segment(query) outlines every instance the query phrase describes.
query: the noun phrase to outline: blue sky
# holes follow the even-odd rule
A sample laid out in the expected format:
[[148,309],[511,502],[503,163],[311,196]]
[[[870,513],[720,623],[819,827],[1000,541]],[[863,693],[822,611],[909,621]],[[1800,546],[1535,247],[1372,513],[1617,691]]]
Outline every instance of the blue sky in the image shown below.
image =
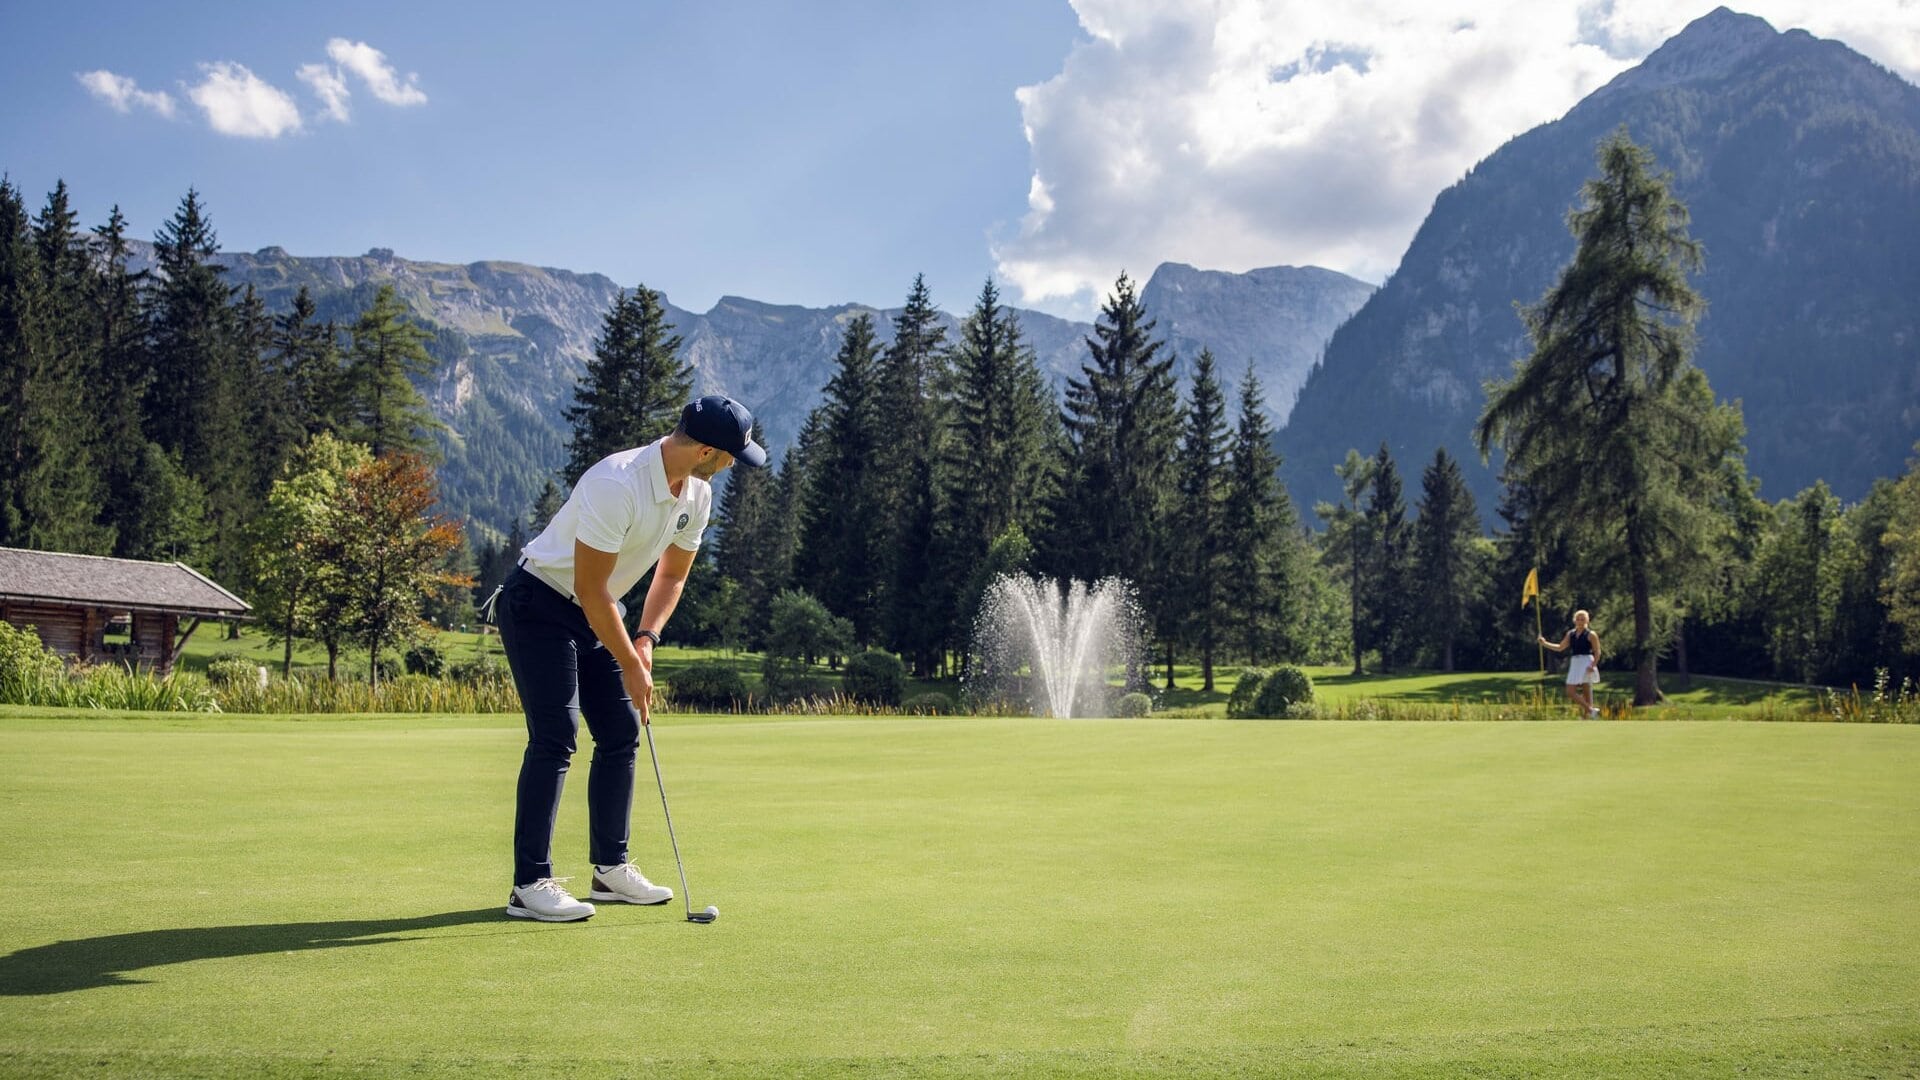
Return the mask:
[[[357,254],[381,246],[418,260],[516,260],[644,283],[699,312],[727,293],[778,303],[896,305],[921,271],[942,307],[963,311],[991,272],[1014,303],[1087,319],[1122,269],[1143,280],[1163,260],[1234,272],[1269,265],[1320,265],[1376,282],[1392,271],[1436,194],[1509,138],[1556,117],[1718,4],[1716,0],[1082,0],[634,2],[566,6],[556,15],[522,3],[0,3],[0,39],[20,43],[0,70],[0,166],[35,205],[63,177],[88,225],[120,203],[138,235],[152,235],[190,185],[201,190],[228,249],[281,245],[298,255]],[[1920,0],[1750,0],[1741,11],[1843,42],[1913,81],[1920,76]]]
[[[564,13],[533,15],[530,4],[0,5],[0,38],[35,42],[0,70],[0,165],[36,206],[59,177],[68,181],[84,221],[97,224],[117,201],[142,236],[151,235],[191,184],[204,195],[224,246],[248,250],[276,243],[297,254],[357,254],[377,245],[420,260],[508,259],[608,274],[626,285],[642,281],[701,311],[726,292],[790,304],[900,303],[917,271],[925,271],[944,307],[961,307],[993,268],[988,231],[1015,223],[1026,209],[1028,152],[1013,91],[1053,73],[1079,32],[1071,7],[1028,0],[971,0],[963,5],[743,3],[555,5]],[[217,62],[237,63],[293,99],[302,127],[273,138],[218,134],[186,93]],[[349,120],[326,120],[323,102],[295,73],[305,64],[326,64],[332,38],[372,45],[427,98],[417,106],[383,105],[349,72]],[[104,69],[175,101],[171,120],[136,104],[123,114],[87,91],[76,75]]]

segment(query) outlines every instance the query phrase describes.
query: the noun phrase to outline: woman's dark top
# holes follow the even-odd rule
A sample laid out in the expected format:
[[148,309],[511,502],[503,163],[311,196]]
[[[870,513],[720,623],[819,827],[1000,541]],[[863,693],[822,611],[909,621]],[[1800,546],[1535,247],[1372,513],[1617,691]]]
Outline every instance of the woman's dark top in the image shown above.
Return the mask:
[[1571,655],[1591,655],[1593,650],[1589,631],[1577,630],[1571,633]]

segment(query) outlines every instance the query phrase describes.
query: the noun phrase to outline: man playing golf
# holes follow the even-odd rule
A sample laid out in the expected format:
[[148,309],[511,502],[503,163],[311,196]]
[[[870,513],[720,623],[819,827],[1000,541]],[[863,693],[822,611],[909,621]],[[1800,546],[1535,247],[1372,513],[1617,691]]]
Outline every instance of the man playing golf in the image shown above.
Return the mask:
[[[544,921],[574,921],[594,915],[593,905],[575,899],[553,874],[550,848],[561,795],[583,713],[595,744],[588,789],[592,900],[658,905],[674,898],[671,889],[653,884],[627,859],[639,729],[650,721],[653,650],[679,599],[711,512],[710,479],[737,460],[755,468],[766,465],[766,451],[750,439],[752,417],[742,405],[726,397],[709,396],[687,405],[675,430],[655,443],[609,455],[581,475],[562,509],[529,545],[494,600],[494,616],[527,719],[528,741],[518,779],[513,882],[507,915]],[[651,568],[655,569],[635,638],[626,635],[620,598]]]

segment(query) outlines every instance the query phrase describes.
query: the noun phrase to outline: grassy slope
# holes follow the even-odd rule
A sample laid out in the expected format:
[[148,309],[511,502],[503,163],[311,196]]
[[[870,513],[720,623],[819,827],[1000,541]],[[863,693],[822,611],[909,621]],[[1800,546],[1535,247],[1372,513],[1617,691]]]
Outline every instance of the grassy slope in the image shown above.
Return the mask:
[[[1865,726],[1709,724],[1258,724],[1203,721],[863,720],[678,720],[657,730],[695,897],[724,911],[714,927],[687,926],[675,910],[608,908],[586,926],[537,926],[501,918],[511,780],[521,745],[514,719],[39,718],[13,709],[0,716],[0,803],[21,898],[0,932],[0,1074],[384,1075],[408,1069],[503,1075],[525,1070],[641,1075],[1244,1075],[1915,1074],[1920,1043],[1920,729]],[[660,881],[674,876],[650,783],[636,802],[636,858]],[[582,870],[584,775],[569,786],[557,848],[563,874]]]

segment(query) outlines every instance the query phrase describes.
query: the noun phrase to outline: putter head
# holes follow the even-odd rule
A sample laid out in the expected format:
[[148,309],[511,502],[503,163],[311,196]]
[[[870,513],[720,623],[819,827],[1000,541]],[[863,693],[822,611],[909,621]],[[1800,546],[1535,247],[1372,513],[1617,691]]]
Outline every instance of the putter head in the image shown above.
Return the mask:
[[691,922],[706,924],[715,921],[719,915],[718,906],[710,905],[702,911],[697,913],[689,911],[687,918]]

